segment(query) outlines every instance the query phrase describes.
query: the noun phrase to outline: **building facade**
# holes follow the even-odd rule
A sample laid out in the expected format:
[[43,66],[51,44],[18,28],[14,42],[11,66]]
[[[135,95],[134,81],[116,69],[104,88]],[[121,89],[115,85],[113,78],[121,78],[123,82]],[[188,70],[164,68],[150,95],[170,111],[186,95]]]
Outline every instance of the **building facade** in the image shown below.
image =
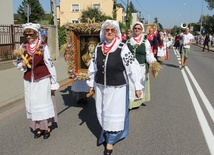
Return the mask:
[[13,8],[13,0],[1,0],[0,9],[2,13],[2,15],[0,17],[0,25],[9,25],[14,24]]
[[[57,18],[60,24],[59,25],[61,26],[67,23],[80,23],[80,19],[82,14],[82,11],[86,10],[89,8],[97,8],[104,14],[111,17],[113,16],[113,9],[114,1],[116,0],[60,0],[60,6],[57,7]],[[123,22],[124,17],[124,8],[121,6],[123,5],[117,5],[117,21]]]

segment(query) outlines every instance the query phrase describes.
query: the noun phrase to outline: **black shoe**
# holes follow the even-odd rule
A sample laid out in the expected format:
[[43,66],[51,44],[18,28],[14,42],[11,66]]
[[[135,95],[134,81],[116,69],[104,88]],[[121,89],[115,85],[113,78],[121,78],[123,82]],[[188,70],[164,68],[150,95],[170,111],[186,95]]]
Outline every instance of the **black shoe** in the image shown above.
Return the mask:
[[43,135],[43,139],[48,139],[50,136],[50,131],[46,130]]
[[77,104],[87,104],[88,103],[87,99],[83,98],[82,98],[78,100]]
[[114,150],[110,150],[106,149],[104,151],[104,155],[111,155],[113,151]]
[[88,100],[87,99],[83,99],[82,103],[85,104],[89,103],[88,102]]
[[36,129],[34,132],[34,138],[37,139],[42,136],[42,131],[40,129]]

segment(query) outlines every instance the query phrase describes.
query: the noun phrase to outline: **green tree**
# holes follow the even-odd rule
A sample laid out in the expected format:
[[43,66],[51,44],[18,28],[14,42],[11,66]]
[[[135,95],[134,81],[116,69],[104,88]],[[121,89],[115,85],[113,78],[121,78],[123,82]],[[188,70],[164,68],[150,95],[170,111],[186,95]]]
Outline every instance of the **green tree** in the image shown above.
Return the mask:
[[82,11],[82,13],[80,21],[83,23],[87,22],[87,18],[88,18],[92,19],[95,18],[95,21],[98,22],[102,22],[108,19],[112,19],[112,17],[108,16],[107,16],[101,12],[96,8],[90,8],[90,7],[86,10]]
[[126,29],[127,30],[126,26],[123,22],[119,22],[119,25],[120,29]]
[[131,13],[135,13],[138,12],[135,8],[133,3],[131,1],[130,3],[130,11]]
[[126,27],[129,28],[130,28],[132,21],[132,16],[131,7],[130,6],[132,5],[129,4],[126,10]]
[[40,3],[39,0],[23,0],[21,5],[19,7],[17,11],[19,15],[20,14],[21,16],[22,17],[17,19],[19,23],[26,23],[27,21],[27,17],[24,11],[24,4],[27,3],[29,4],[31,9],[31,13],[29,17],[29,22],[38,22],[45,19],[45,12]]
[[157,28],[158,30],[162,30],[163,28],[162,23],[161,25],[158,21],[158,18],[156,17],[154,18],[154,22],[152,22],[157,24]]
[[156,17],[155,16],[153,24],[154,23],[158,23],[158,18]]
[[197,31],[200,31],[200,24],[196,23],[189,23],[188,27],[192,27],[193,29],[194,30],[190,32],[194,35],[197,35],[198,34]]
[[116,1],[114,1],[113,8],[113,19],[116,20],[117,16],[117,5]]
[[205,33],[213,33],[214,29],[214,15],[212,16],[207,15],[202,17],[203,18],[202,23],[203,29],[202,34],[204,30]]
[[131,1],[126,10],[126,27],[127,29],[130,28],[132,21],[133,20],[132,13],[134,13],[138,12],[135,8],[132,2]]
[[161,23],[157,23],[157,29],[159,30],[163,30],[163,27]]
[[59,25],[58,30],[58,38],[59,44],[59,48],[64,44],[66,43],[66,27],[65,26],[61,26],[61,28]]
[[178,35],[181,30],[181,27],[175,26],[171,29],[171,33],[174,37],[177,33]]
[[214,9],[214,0],[205,0],[208,4],[207,8],[208,6],[208,10],[209,8],[210,10]]

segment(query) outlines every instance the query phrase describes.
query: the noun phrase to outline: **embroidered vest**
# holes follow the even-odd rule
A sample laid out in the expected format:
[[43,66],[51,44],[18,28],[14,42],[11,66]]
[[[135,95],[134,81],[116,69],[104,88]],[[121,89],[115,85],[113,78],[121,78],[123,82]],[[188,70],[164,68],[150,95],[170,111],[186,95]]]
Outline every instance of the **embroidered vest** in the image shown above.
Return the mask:
[[146,63],[146,51],[145,40],[143,40],[143,41],[140,45],[134,46],[133,47],[130,43],[130,38],[127,42],[127,45],[129,49],[138,61],[141,65],[142,64]]
[[22,47],[25,49],[24,54],[24,55],[28,54],[27,55],[33,59],[30,61],[29,62],[31,66],[31,68],[28,68],[27,66],[27,70],[24,74],[24,79],[29,81],[34,80],[32,81],[37,81],[46,77],[48,77],[50,76],[50,72],[48,70],[47,66],[46,66],[43,58],[44,54],[44,47],[47,45],[43,42],[41,42],[39,48],[39,52],[40,50],[41,54],[37,53],[38,52],[30,53],[27,48],[28,42],[24,43]]
[[97,48],[97,56],[95,61],[96,61],[98,71],[97,72],[95,76],[95,82],[99,84],[110,86],[118,86],[123,85],[127,83],[125,71],[125,67],[123,65],[123,61],[121,57],[121,51],[124,44],[125,43],[120,43],[119,47],[113,52],[109,53],[106,55],[105,56],[102,52],[102,45],[101,42]]

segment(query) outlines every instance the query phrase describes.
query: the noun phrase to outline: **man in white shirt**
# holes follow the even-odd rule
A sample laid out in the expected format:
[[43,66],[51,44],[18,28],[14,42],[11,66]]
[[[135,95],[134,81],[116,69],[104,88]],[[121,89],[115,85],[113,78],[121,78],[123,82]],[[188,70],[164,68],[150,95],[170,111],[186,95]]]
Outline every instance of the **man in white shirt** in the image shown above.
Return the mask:
[[185,68],[186,60],[188,57],[190,49],[190,45],[193,43],[194,37],[189,31],[189,30],[188,26],[186,29],[185,27],[185,33],[183,34],[182,41],[183,45],[181,55],[181,70]]

